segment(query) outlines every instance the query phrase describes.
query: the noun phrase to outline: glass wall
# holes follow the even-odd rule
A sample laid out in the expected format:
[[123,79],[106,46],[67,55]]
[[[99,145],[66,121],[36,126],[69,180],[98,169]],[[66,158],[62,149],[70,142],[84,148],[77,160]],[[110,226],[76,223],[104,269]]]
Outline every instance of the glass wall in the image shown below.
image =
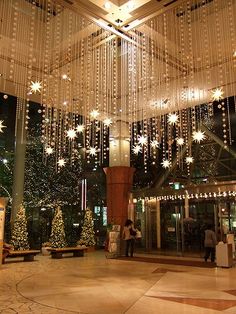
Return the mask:
[[214,225],[218,241],[226,241],[227,234],[231,233],[236,234],[236,203],[234,199],[221,200],[213,199],[201,199],[189,200],[188,211],[186,212],[184,200],[172,201],[160,201],[160,219],[157,214],[158,208],[157,201],[153,198],[152,200],[138,201],[135,207],[136,219],[136,223],[142,222],[141,226],[142,230],[142,245],[139,246],[140,250],[152,253],[185,256],[203,257],[204,253],[204,232],[209,224]]

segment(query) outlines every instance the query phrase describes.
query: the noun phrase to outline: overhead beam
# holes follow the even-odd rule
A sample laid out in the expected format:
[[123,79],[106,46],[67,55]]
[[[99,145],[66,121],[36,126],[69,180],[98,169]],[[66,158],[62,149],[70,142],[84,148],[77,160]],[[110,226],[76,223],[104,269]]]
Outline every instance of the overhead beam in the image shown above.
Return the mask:
[[217,135],[212,132],[203,124],[201,126],[202,131],[204,131],[207,135],[208,136],[219,145],[226,151],[230,154],[231,154],[233,158],[236,158],[236,152],[232,149],[234,148],[230,148],[227,144],[226,146],[225,144]]

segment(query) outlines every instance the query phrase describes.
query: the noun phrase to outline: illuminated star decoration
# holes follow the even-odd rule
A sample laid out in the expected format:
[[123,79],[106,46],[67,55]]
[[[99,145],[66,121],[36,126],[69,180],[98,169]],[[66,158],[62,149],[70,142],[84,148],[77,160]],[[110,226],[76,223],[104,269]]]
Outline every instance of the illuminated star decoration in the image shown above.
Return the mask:
[[51,147],[47,147],[46,149],[46,153],[47,155],[51,155],[53,152],[53,148]]
[[76,131],[73,129],[68,129],[70,130],[66,131],[67,135],[68,138],[72,140],[73,139],[76,137]]
[[182,145],[184,144],[184,139],[180,137],[181,138],[177,138],[176,140],[177,144],[181,146]]
[[185,159],[187,164],[189,164],[193,163],[194,160],[192,156],[187,156],[186,159]]
[[110,118],[106,118],[105,120],[104,118],[104,122],[103,120],[104,125],[108,127],[112,124],[112,120]]
[[90,112],[90,116],[95,119],[97,118],[100,113],[99,114],[98,110],[93,110]]
[[212,91],[212,100],[215,101],[220,101],[218,100],[222,99],[222,97],[224,93],[222,89],[223,88],[218,88]]
[[154,148],[158,148],[160,144],[157,140],[153,140],[152,142],[151,140],[151,147]]
[[168,117],[168,123],[172,125],[176,124],[177,123],[179,118],[177,114],[169,114]]
[[84,125],[77,125],[76,130],[78,133],[82,133],[84,131],[85,127]]
[[171,166],[171,162],[169,160],[165,159],[163,159],[162,163],[161,163],[164,169],[165,168],[169,168]]
[[57,163],[59,167],[61,167],[65,166],[65,162],[66,163],[64,159],[59,159]]
[[42,87],[41,82],[37,81],[33,82],[32,80],[31,82],[31,86],[30,84],[31,92],[37,94],[35,93],[40,92]]
[[3,128],[5,128],[7,127],[3,125],[4,121],[2,120],[0,120],[0,133],[3,133]]
[[90,147],[88,152],[90,152],[88,153],[92,156],[95,156],[96,154],[96,148],[94,147]]
[[146,137],[142,135],[138,137],[138,143],[141,145],[146,145],[147,143],[147,137]]
[[203,133],[205,132],[203,132],[199,130],[200,131],[193,132],[193,135],[192,136],[194,141],[195,141],[199,143],[206,138],[205,134]]
[[138,155],[138,153],[142,151],[142,147],[140,145],[136,145],[134,146],[133,146],[132,150],[134,154]]

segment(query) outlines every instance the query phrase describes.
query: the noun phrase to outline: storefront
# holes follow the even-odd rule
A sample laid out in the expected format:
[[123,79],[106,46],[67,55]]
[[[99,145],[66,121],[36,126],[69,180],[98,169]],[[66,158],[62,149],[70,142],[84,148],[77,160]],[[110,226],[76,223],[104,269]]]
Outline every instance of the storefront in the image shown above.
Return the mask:
[[164,194],[164,189],[162,195],[134,199],[134,219],[138,227],[141,227],[142,233],[142,240],[140,249],[153,253],[169,254],[173,255],[202,257],[204,250],[204,232],[208,224],[214,225],[218,241],[226,241],[227,234],[231,233],[236,234],[236,200],[235,183],[231,181],[231,184],[219,184],[200,186],[196,188],[183,191],[179,191],[174,194]]

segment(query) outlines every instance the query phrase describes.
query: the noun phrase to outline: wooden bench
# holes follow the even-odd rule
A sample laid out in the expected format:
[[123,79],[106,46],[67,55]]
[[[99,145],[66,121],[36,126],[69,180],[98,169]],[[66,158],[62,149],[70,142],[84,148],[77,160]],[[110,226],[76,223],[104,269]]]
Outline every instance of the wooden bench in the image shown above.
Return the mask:
[[66,247],[64,248],[50,248],[47,250],[51,253],[51,257],[57,259],[59,259],[63,257],[63,254],[68,253],[73,253],[73,256],[76,257],[80,257],[84,256],[84,252],[87,251],[87,248],[75,247]]
[[40,250],[10,250],[7,256],[7,258],[24,257],[24,261],[32,261],[34,260],[34,256],[35,256],[40,253]]

